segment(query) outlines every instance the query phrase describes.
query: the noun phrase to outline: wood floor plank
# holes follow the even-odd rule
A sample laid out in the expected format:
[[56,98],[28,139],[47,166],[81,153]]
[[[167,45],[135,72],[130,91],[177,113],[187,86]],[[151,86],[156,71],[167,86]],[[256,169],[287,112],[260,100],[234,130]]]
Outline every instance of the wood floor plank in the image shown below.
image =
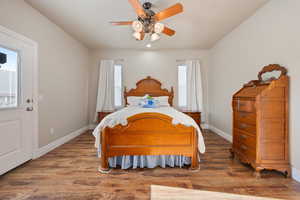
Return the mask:
[[90,131],[89,131],[38,159],[30,161],[0,177],[0,200],[71,200],[126,199],[150,199],[150,184],[191,189],[224,192],[230,193],[287,199],[300,199],[300,184],[291,179],[287,179],[280,173],[271,171],[263,172],[261,179],[256,179],[253,175],[253,171],[250,167],[230,158],[229,149],[231,145],[227,141],[215,134],[208,131],[204,133],[207,152],[201,156],[201,170],[196,172],[186,168],[150,169],[125,170],[115,169],[109,174],[100,174],[97,170],[99,163],[94,146],[94,139]]

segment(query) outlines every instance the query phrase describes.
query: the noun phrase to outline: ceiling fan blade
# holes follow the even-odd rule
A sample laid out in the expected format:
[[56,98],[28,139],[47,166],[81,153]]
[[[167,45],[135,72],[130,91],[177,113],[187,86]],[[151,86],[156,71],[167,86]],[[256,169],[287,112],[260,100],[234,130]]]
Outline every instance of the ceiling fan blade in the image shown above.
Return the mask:
[[164,27],[164,30],[161,32],[169,36],[173,36],[175,33],[175,31],[167,27]]
[[119,21],[115,22],[109,22],[113,25],[132,25],[133,22],[131,21]]
[[136,12],[138,16],[143,17],[147,16],[146,15],[146,14],[142,6],[139,1],[140,0],[128,0],[129,2],[135,10],[135,12]]
[[160,21],[175,15],[180,13],[183,12],[183,5],[179,3],[176,4],[156,14],[155,17],[156,21]]

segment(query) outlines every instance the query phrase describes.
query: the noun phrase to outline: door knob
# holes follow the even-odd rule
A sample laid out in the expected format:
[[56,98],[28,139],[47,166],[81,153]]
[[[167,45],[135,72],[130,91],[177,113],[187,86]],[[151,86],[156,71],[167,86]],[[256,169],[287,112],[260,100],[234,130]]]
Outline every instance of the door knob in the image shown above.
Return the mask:
[[33,111],[33,107],[28,107],[27,106],[26,111]]
[[27,99],[26,102],[29,103],[33,103],[33,99]]

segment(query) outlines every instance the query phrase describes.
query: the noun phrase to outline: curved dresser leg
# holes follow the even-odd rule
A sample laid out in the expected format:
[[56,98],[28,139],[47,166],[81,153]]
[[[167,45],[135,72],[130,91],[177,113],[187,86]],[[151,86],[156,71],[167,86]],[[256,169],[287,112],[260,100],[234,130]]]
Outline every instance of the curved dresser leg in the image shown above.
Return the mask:
[[289,168],[290,169],[286,169],[284,173],[286,179],[287,178],[291,178],[291,169]]
[[261,178],[261,171],[265,168],[257,167],[255,169],[254,176],[257,178]]

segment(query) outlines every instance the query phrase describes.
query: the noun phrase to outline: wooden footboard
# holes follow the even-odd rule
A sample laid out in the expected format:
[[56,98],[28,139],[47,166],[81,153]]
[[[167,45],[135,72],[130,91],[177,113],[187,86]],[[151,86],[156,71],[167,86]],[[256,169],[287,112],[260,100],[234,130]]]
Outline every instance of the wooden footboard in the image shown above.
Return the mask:
[[125,126],[118,125],[112,128],[105,128],[101,135],[101,166],[102,170],[108,170],[109,167],[108,162],[109,157],[128,155],[180,155],[187,156],[192,158],[192,162],[191,169],[198,169],[199,165],[197,155],[198,157],[198,142],[196,129],[193,127],[188,127],[180,124],[178,125],[173,125],[171,117],[158,113],[141,113],[128,118],[128,124]]

